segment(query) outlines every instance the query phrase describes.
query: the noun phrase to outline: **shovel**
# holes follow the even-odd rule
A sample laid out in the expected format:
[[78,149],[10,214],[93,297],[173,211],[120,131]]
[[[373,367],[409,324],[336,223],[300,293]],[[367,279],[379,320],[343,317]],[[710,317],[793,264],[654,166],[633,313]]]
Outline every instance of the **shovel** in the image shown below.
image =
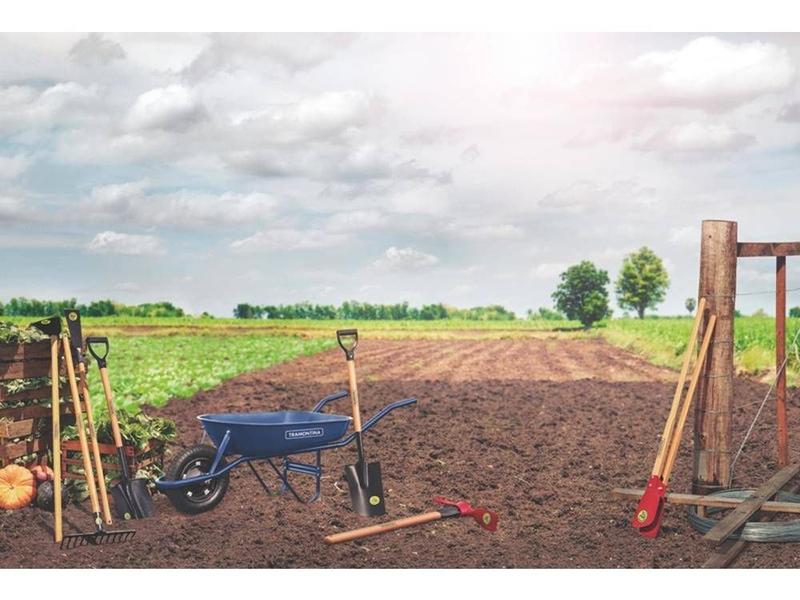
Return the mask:
[[716,315],[711,315],[708,321],[697,361],[694,367],[685,400],[681,403],[685,379],[705,306],[704,299],[701,299],[683,366],[652,473],[637,507],[632,524],[643,537],[656,538],[660,531],[665,502],[666,491],[677,454],[688,413],[704,364],[716,322]]
[[127,530],[109,531],[105,530],[99,502],[84,424],[73,359],[69,342],[64,338],[63,349],[67,371],[67,375],[75,418],[75,422],[81,449],[85,477],[96,529],[92,532],[71,534],[64,535],[61,545],[61,549],[70,549],[80,546],[110,544],[128,541],[136,535],[135,530]]
[[379,516],[386,513],[382,482],[380,463],[376,462],[369,463],[365,462],[363,449],[362,432],[354,356],[358,343],[358,333],[356,329],[336,331],[338,343],[345,353],[348,367],[349,386],[358,459],[357,464],[345,466],[344,475],[348,485],[353,511],[365,516]]
[[[45,334],[50,336],[51,350],[51,411],[52,441],[51,446],[53,457],[52,463],[53,475],[53,485],[54,499],[58,499],[62,498],[61,460],[60,396],[59,385],[59,337],[61,333],[61,318],[56,316],[32,323],[31,327],[35,328]],[[54,500],[54,542],[62,543],[63,535],[62,504],[59,500]]]
[[[131,479],[127,459],[125,454],[107,368],[107,358],[109,351],[108,337],[96,337],[90,336],[85,339],[89,351],[96,361],[99,369],[117,454],[121,469],[121,481],[111,489],[115,510],[119,517],[127,520],[133,518],[138,519],[152,517],[155,513],[154,504],[147,486],[147,480],[142,478]],[[102,350],[98,350],[98,346],[102,346]]]
[[481,528],[493,532],[497,530],[498,522],[498,515],[494,512],[482,507],[472,507],[467,501],[454,501],[438,496],[433,498],[435,503],[442,505],[441,509],[385,523],[330,535],[325,537],[324,541],[329,544],[335,544],[364,538],[400,529],[414,526],[446,518],[467,517],[473,518]]

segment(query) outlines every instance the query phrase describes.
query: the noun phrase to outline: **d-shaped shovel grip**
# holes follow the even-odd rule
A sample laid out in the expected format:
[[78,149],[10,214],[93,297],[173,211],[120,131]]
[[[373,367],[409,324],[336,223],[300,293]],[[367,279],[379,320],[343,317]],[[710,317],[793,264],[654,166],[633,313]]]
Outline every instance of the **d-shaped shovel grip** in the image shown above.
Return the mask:
[[[86,341],[87,347],[90,353],[94,358],[101,369],[106,368],[107,364],[107,357],[109,353],[109,345],[108,338],[104,336],[103,337],[95,336],[88,336],[85,341]],[[103,346],[102,355],[97,348],[98,346]]]
[[[358,333],[357,329],[345,329],[343,330],[337,330],[336,334],[338,343],[344,352],[348,361],[354,360],[355,351],[358,345]],[[352,342],[348,344],[346,341],[348,338],[352,338]]]

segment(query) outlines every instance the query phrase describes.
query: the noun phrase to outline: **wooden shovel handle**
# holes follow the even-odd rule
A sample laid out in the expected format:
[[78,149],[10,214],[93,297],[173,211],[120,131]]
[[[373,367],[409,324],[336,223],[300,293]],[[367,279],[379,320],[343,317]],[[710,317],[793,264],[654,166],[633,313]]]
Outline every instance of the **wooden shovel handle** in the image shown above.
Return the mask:
[[112,519],[105,481],[105,475],[97,437],[96,428],[94,423],[93,408],[88,387],[86,367],[84,362],[79,362],[78,369],[80,380],[81,390],[83,397],[89,435],[89,440],[94,461],[95,473],[100,498],[100,503],[106,524],[112,524]]
[[63,539],[62,508],[61,499],[62,494],[61,489],[62,485],[61,474],[61,438],[60,415],[59,368],[59,342],[57,336],[51,336],[51,394],[52,416],[52,446],[53,460],[52,464],[53,472],[54,512],[54,538],[56,543],[60,543]]
[[[74,363],[72,357],[72,351],[67,338],[62,338],[62,344],[67,370],[67,377],[72,401],[76,427],[80,444],[84,470],[92,511],[96,515],[100,513],[100,509],[98,497],[90,455],[88,446],[81,405],[75,373]],[[59,498],[54,501],[58,502]]]
[[349,391],[351,399],[352,410],[354,430],[356,432],[360,432],[362,428],[361,423],[359,400],[357,387],[357,383],[355,367],[355,360],[347,360],[349,384]]
[[694,352],[699,330],[704,314],[706,302],[705,298],[700,298],[692,329],[685,352],[682,366],[671,405],[670,412],[663,431],[653,469],[651,474],[662,478],[669,448],[672,444],[675,425],[690,363]]
[[691,377],[688,391],[675,429],[675,433],[665,462],[662,476],[662,480],[665,485],[668,483],[680,444],[683,429],[685,425],[690,407],[701,373],[703,369],[717,319],[716,315],[711,315],[709,319],[701,347],[700,352]]
[[123,443],[120,431],[118,418],[113,397],[113,392],[110,384],[107,367],[100,367],[100,375],[103,388],[113,436],[116,448],[123,448]]
[[437,520],[442,519],[442,514],[438,511],[433,511],[414,516],[344,532],[330,535],[325,537],[324,540],[327,544],[335,544],[368,537]]

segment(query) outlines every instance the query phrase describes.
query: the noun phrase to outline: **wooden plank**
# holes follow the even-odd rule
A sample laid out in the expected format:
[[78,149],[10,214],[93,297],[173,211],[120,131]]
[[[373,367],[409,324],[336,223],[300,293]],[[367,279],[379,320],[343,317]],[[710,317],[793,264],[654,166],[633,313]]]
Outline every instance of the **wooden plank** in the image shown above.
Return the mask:
[[50,360],[50,343],[48,339],[43,341],[21,344],[0,344],[0,361],[5,362],[12,362],[23,361],[33,359],[45,359]]
[[[698,298],[707,298],[708,318],[715,314],[717,318],[713,340],[695,402],[693,492],[702,494],[728,487],[732,441],[731,429],[733,402],[734,349],[733,345],[737,260],[736,256],[738,229],[736,222],[705,220],[702,224],[700,269]],[[704,336],[708,323],[707,319],[699,335]]]
[[29,359],[31,360],[8,362],[0,362],[0,380],[6,380],[49,376],[50,372],[50,359]]
[[778,466],[783,467],[789,464],[789,454],[786,400],[786,368],[780,368],[784,365],[786,348],[786,258],[782,256],[776,258],[776,328],[775,332],[776,350],[776,369],[778,369],[776,383],[776,426]]
[[9,460],[9,461],[34,452],[38,452],[43,449],[49,447],[45,438],[38,438],[34,440],[12,444],[0,445],[0,459]]
[[25,420],[5,422],[0,422],[0,439],[4,439],[26,437],[34,433],[34,427],[36,419],[27,419]]
[[[51,408],[43,405],[35,405],[33,406],[16,407],[14,408],[0,409],[0,418],[9,419],[16,421],[33,418],[51,417]],[[72,407],[62,402],[60,409],[60,414],[72,414]]]
[[[744,500],[735,498],[725,498],[692,494],[676,493],[668,493],[665,498],[667,503],[678,505],[698,506],[733,509],[741,504]],[[794,502],[767,501],[762,504],[760,510],[765,512],[800,514],[800,503]],[[644,492],[643,489],[616,488],[611,492],[615,497],[632,500],[639,500]]]
[[703,542],[717,546],[744,525],[749,518],[759,511],[761,506],[778,492],[787,483],[800,472],[800,464],[795,464],[783,468],[774,475],[736,508],[722,519],[710,530],[703,537]]
[[[50,400],[51,396],[51,386],[48,380],[39,387],[26,390],[22,392],[12,393],[8,392],[3,386],[0,386],[0,402],[7,403],[13,403],[33,400],[46,399]],[[65,391],[63,387],[60,391],[61,398],[64,397]]]
[[793,256],[800,255],[800,242],[741,242],[737,244],[737,255],[740,257],[764,257]]

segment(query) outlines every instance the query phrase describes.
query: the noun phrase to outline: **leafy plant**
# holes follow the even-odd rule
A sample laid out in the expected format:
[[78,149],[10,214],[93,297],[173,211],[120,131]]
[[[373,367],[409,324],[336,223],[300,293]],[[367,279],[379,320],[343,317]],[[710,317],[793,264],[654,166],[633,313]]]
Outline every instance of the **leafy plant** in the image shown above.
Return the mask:
[[661,259],[650,249],[643,247],[636,252],[631,253],[625,258],[616,283],[617,301],[620,307],[635,310],[640,319],[644,318],[646,308],[653,308],[663,301],[669,286],[669,277]]
[[572,266],[560,275],[561,282],[552,296],[556,304],[557,309],[566,315],[568,319],[580,321],[585,328],[591,327],[593,323],[610,316],[607,286],[609,282],[608,274],[605,270],[599,269],[590,261],[584,261]]

